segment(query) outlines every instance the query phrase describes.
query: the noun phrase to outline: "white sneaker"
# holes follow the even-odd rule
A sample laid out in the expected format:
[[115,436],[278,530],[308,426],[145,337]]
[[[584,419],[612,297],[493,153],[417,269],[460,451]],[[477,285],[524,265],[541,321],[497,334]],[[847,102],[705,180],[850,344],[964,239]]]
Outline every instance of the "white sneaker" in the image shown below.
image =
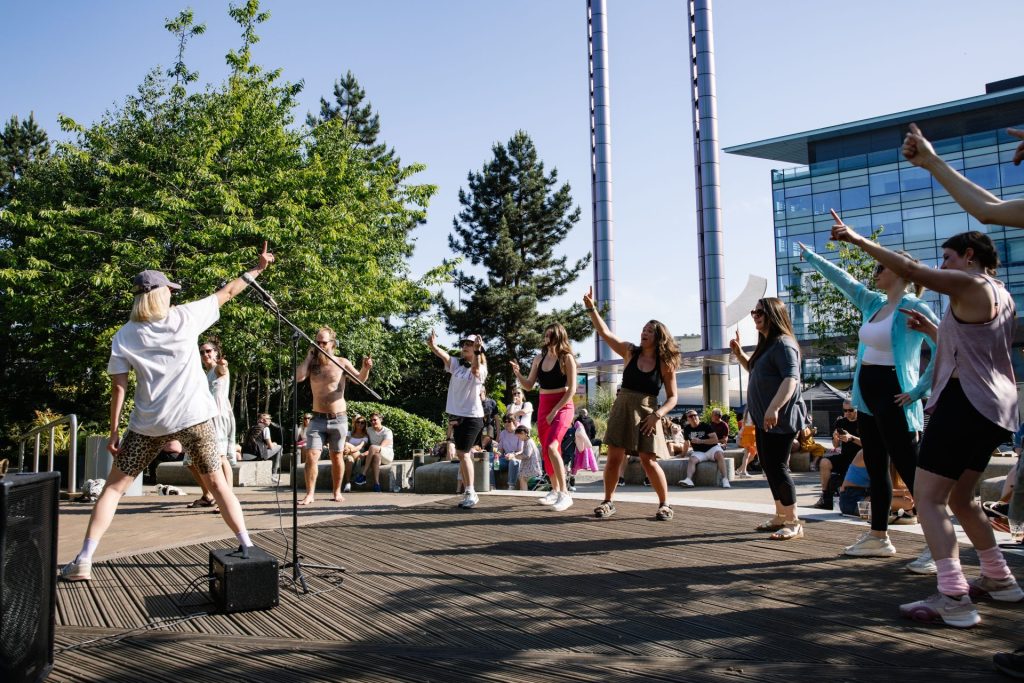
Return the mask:
[[926,547],[919,557],[906,565],[906,568],[909,572],[921,575],[935,575],[937,571],[936,565],[932,557],[930,549]]
[[556,500],[552,507],[553,510],[560,512],[567,509],[573,505],[573,499],[568,493],[559,492]]
[[688,478],[683,479],[678,482],[678,485],[685,487],[693,487],[695,486],[691,478],[687,477]]
[[721,481],[721,487],[726,489],[731,488],[731,486],[730,482],[727,478],[723,478]]
[[864,533],[855,543],[845,548],[843,554],[848,556],[869,557],[888,557],[895,554],[896,550],[887,536],[883,538],[879,538],[868,533]]
[[980,617],[969,596],[965,595],[955,598],[939,593],[935,593],[927,599],[900,605],[899,609],[902,616],[918,621],[931,622],[942,622],[947,625],[962,628],[967,628],[977,625],[980,621]]
[[77,559],[65,565],[60,569],[59,574],[60,578],[66,581],[87,581],[91,579],[91,560],[79,560]]
[[343,493],[347,493],[351,492],[351,483],[346,483],[343,488]]
[[538,498],[538,503],[542,505],[549,505],[547,506],[555,505],[556,501],[558,500],[559,492],[552,490],[547,493],[546,495],[539,499]]
[[479,496],[475,492],[471,494],[467,494],[462,503],[460,503],[460,507],[467,509],[475,507],[479,501]]

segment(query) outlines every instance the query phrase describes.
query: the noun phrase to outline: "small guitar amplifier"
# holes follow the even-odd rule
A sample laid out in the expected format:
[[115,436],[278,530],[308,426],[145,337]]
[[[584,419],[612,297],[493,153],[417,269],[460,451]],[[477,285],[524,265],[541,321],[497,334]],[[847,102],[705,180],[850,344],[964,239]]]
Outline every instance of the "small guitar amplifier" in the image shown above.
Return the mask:
[[279,604],[278,559],[257,547],[253,546],[248,548],[248,558],[243,557],[239,550],[224,549],[212,550],[209,555],[210,594],[218,612],[227,613],[271,609]]

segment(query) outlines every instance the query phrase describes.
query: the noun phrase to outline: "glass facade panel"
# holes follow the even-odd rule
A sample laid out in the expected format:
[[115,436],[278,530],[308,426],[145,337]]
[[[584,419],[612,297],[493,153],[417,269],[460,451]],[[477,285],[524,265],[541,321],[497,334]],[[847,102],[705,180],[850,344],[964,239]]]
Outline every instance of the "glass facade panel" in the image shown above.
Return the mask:
[[992,189],[1000,187],[999,176],[999,168],[995,165],[964,169],[964,175],[973,182],[987,189]]
[[790,219],[803,217],[811,215],[811,196],[806,196],[792,197],[787,198],[787,214]]
[[967,214],[961,211],[956,213],[946,214],[935,217],[935,230],[936,238],[942,240],[967,230]]
[[868,187],[865,185],[860,187],[853,187],[841,190],[840,194],[841,198],[840,203],[843,211],[846,211],[855,209],[866,208],[870,206],[870,195]]
[[903,232],[905,241],[910,242],[910,241],[935,240],[934,219],[930,217],[903,221]]
[[1001,183],[1004,189],[1008,188],[1012,186],[1024,184],[1024,163],[1018,166],[1011,163],[1001,163],[999,167]]
[[834,209],[838,210],[840,207],[840,191],[832,191],[830,192],[814,193],[812,200],[812,207],[814,215],[829,214],[829,209]]
[[1024,237],[1017,239],[1012,239],[1005,242],[1006,251],[1005,258],[1007,265],[1012,264],[1019,264],[1024,263]]
[[899,175],[899,171],[890,171],[882,173],[872,173],[870,176],[870,192],[872,196],[881,195],[887,195],[893,193],[898,193],[900,189]]

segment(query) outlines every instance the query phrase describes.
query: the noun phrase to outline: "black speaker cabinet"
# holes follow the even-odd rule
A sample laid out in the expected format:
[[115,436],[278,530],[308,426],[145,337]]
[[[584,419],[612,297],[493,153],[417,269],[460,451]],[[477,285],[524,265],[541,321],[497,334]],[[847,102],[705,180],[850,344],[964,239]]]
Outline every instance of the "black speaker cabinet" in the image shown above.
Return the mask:
[[278,579],[278,559],[255,546],[249,548],[249,558],[242,558],[237,550],[223,549],[210,551],[209,559],[210,593],[218,611],[226,613],[269,609],[278,605],[279,600]]
[[15,683],[43,681],[53,667],[56,582],[57,526],[60,476],[58,472],[15,474],[0,478],[0,681]]

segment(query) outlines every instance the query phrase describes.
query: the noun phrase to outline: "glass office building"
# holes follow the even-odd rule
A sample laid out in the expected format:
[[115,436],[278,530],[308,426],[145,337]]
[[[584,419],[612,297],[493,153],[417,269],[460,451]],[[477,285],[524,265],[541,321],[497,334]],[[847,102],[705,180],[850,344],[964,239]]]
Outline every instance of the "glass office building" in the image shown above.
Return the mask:
[[[828,209],[835,208],[846,222],[864,235],[882,227],[879,243],[908,252],[929,265],[938,265],[943,241],[954,234],[975,229],[990,234],[997,247],[1002,265],[997,273],[1017,301],[1018,316],[1024,315],[1024,230],[982,224],[966,214],[930,175],[901,158],[900,147],[909,123],[916,122],[945,160],[976,183],[1005,199],[1024,197],[1024,164],[1015,167],[1010,161],[1020,141],[1005,134],[1006,127],[1024,127],[1024,77],[988,84],[985,95],[923,108],[727,148],[725,152],[798,164],[771,172],[777,288],[781,298],[787,299],[788,288],[800,278],[794,267],[805,273],[809,267],[799,259],[798,241],[813,246],[814,250],[827,258],[837,258],[837,252],[827,250],[832,220]],[[804,372],[828,379],[850,378],[850,359],[825,367],[811,357]],[[789,308],[799,337],[806,340],[809,311],[795,305]],[[932,291],[923,296],[940,316],[946,302]],[[1024,362],[1016,367],[1019,378],[1024,372]],[[1024,361],[1020,354],[1015,354],[1015,364]]]

